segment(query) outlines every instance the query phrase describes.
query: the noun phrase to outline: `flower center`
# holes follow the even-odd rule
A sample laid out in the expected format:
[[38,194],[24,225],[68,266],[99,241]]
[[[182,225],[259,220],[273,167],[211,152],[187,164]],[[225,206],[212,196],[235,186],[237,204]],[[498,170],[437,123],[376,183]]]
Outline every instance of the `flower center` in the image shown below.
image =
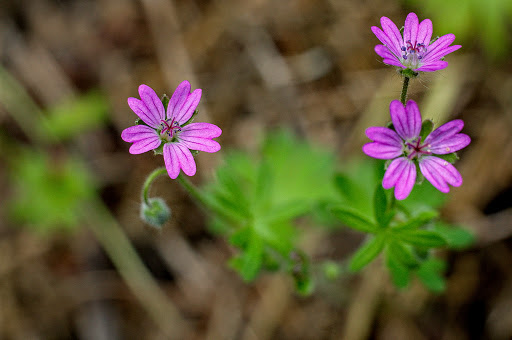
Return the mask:
[[169,141],[173,141],[173,140],[181,130],[181,127],[173,118],[169,124],[167,120],[161,120],[161,126],[160,137],[164,140]]
[[407,157],[412,160],[416,158],[417,159],[421,157],[423,155],[430,155],[433,153],[430,151],[431,145],[429,144],[421,144],[421,137],[409,141],[405,141],[405,150],[404,150]]
[[412,68],[417,68],[420,66],[421,62],[427,51],[427,47],[423,43],[419,43],[415,42],[412,44],[411,40],[407,40],[406,45],[401,47],[402,52],[404,52],[402,56],[403,60],[403,64]]

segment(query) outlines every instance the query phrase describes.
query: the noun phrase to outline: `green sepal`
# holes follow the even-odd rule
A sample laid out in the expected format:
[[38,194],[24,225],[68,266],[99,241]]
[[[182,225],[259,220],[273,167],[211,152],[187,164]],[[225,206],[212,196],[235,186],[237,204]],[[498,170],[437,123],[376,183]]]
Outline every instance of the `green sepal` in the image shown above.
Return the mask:
[[164,107],[164,111],[168,110],[167,109],[168,104],[170,100],[168,96],[165,94],[163,94],[161,98],[162,103]]
[[436,153],[436,157],[440,158],[452,164],[454,164],[459,158],[456,152],[448,154],[441,155],[437,154]]
[[425,140],[430,133],[432,132],[434,125],[434,123],[429,119],[427,119],[422,122],[421,130],[420,133],[421,141],[425,141]]
[[360,270],[363,268],[377,257],[383,249],[385,244],[385,236],[381,234],[382,235],[373,236],[364,243],[356,252],[352,257],[349,263],[349,270],[355,272]]
[[141,118],[137,117],[135,120],[134,125],[141,125],[150,126],[144,122]]
[[163,153],[163,147],[165,143],[161,143],[157,148],[153,149],[154,155],[162,155]]
[[196,109],[189,120],[180,126],[182,127],[187,125],[193,122],[193,121],[195,117],[195,116],[200,112]]
[[400,69],[398,70],[399,74],[403,76],[404,77],[410,78],[414,78],[418,76],[419,74],[419,72],[417,72],[411,69],[407,68],[408,69]]

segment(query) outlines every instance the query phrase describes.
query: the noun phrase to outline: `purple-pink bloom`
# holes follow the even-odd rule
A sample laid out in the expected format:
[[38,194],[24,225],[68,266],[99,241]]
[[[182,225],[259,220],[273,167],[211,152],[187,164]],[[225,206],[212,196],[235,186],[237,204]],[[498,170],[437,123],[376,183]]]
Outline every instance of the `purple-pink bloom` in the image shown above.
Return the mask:
[[190,93],[191,87],[189,81],[183,81],[177,88],[170,99],[166,111],[162,102],[153,89],[146,85],[140,85],[138,90],[141,99],[133,98],[128,98],[128,105],[146,125],[136,125],[123,130],[121,136],[124,141],[133,143],[128,151],[132,154],[138,154],[159,148],[163,142],[162,151],[167,172],[172,179],[177,178],[181,169],[187,176],[193,176],[196,172],[196,165],[191,150],[202,151],[212,153],[220,150],[220,144],[212,139],[221,135],[222,131],[217,125],[206,123],[187,123],[192,116],[200,100],[202,92],[199,88]]
[[395,100],[390,103],[390,114],[394,129],[383,127],[371,127],[366,130],[366,134],[373,142],[363,145],[363,150],[368,156],[379,159],[392,160],[385,173],[382,184],[385,189],[395,188],[395,196],[399,201],[408,197],[416,181],[416,164],[419,164],[419,168],[424,177],[436,188],[444,193],[450,192],[448,184],[457,187],[462,184],[462,177],[452,164],[441,158],[434,156],[434,154],[442,155],[452,153],[462,149],[470,143],[470,137],[460,132],[464,125],[462,119],[454,120],[444,124],[433,131],[423,141],[420,135],[422,124],[421,115],[416,102],[409,100],[405,106],[399,100]]
[[382,29],[372,25],[371,30],[384,45],[375,45],[375,52],[384,59],[385,64],[401,67],[403,69],[409,69],[417,72],[421,71],[426,72],[430,72],[446,68],[449,64],[441,59],[446,55],[460,48],[461,45],[449,45],[455,40],[455,35],[449,34],[440,37],[431,43],[432,32],[433,32],[431,19],[426,19],[419,23],[416,13],[409,13],[405,21],[403,33],[403,37],[396,25],[388,17],[382,17],[381,20]]

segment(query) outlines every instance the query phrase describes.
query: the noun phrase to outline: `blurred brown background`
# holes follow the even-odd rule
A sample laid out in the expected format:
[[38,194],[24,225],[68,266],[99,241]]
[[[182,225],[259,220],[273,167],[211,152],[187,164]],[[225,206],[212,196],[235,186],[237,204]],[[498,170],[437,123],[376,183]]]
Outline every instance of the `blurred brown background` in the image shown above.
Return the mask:
[[[282,126],[290,127],[303,138],[336,150],[340,161],[361,153],[365,128],[388,121],[388,102],[400,95],[401,80],[392,67],[384,66],[372,48],[379,42],[369,29],[383,16],[388,16],[400,27],[409,11],[415,11],[421,20],[433,14],[434,34],[450,33],[437,30],[436,13],[419,2],[335,0],[270,1],[266,0],[146,0],[134,1],[112,0],[2,0],[0,7],[0,54],[2,71],[0,97],[0,339],[167,339],[174,328],[182,328],[185,339],[512,339],[512,65],[510,61],[510,15],[505,22],[505,40],[496,40],[499,48],[495,54],[478,33],[453,31],[464,47],[446,58],[449,68],[414,80],[408,96],[419,102],[424,117],[432,117],[437,124],[456,118],[465,119],[465,131],[473,140],[457,165],[466,183],[453,190],[443,213],[447,221],[463,224],[477,235],[477,243],[468,250],[438,254],[449,262],[446,293],[433,295],[416,282],[407,291],[396,291],[378,262],[359,274],[320,284],[310,298],[297,297],[287,276],[266,274],[248,286],[224,264],[233,250],[205,230],[205,217],[175,183],[160,177],[151,191],[165,199],[173,209],[173,218],[160,234],[148,228],[138,218],[140,188],[147,173],[164,162],[150,153],[132,156],[119,134],[136,119],[125,100],[136,93],[141,82],[169,96],[181,81],[188,78],[194,88],[204,89],[199,108],[204,121],[215,123],[224,130],[219,140],[224,149],[255,150],[263,131]],[[106,97],[107,115],[102,123],[74,134],[61,145],[42,146],[57,162],[71,151],[82,158],[92,174],[102,201],[129,237],[177,314],[159,315],[169,324],[170,333],[162,328],[135,297],[85,223],[73,232],[34,232],[30,224],[15,219],[4,208],[15,193],[8,164],[13,144],[41,148],[32,134],[35,110],[44,116],[48,109],[94,90]],[[312,258],[342,258],[361,238],[336,235],[311,234],[307,242]],[[222,161],[222,152],[197,156],[198,174],[192,180],[198,184],[211,176],[215,166]],[[495,28],[499,23],[489,17],[482,20]],[[25,91],[33,104],[16,96]],[[496,0],[487,4],[509,6]]]

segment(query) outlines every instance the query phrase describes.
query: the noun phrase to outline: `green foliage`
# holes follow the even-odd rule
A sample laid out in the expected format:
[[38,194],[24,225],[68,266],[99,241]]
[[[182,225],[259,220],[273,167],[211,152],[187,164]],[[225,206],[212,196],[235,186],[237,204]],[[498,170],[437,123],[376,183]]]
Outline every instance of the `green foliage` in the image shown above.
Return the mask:
[[55,107],[48,112],[48,117],[43,122],[42,127],[46,135],[62,140],[72,138],[76,135],[100,126],[106,121],[108,107],[106,99],[100,92],[92,91],[80,97],[69,100]]
[[95,193],[95,186],[83,164],[75,159],[69,159],[57,154],[51,156],[32,149],[20,150],[11,163],[11,180],[14,190],[13,198],[8,202],[8,210],[14,220],[29,226],[42,233],[58,230],[71,230],[79,224],[79,212],[84,201],[91,198]]
[[307,259],[303,258],[298,262],[290,254],[298,253],[296,243],[299,232],[292,222],[298,217],[311,213],[318,201],[335,199],[336,193],[331,181],[334,173],[334,158],[331,152],[317,149],[287,132],[278,132],[268,136],[262,145],[258,155],[254,156],[243,153],[228,153],[225,158],[225,164],[216,170],[214,181],[205,187],[203,194],[208,205],[217,214],[210,224],[211,229],[215,232],[229,237],[229,242],[239,249],[239,254],[230,261],[230,266],[234,269],[247,281],[255,279],[262,269],[269,270],[280,268],[289,272],[294,277],[298,293],[306,294],[311,291],[313,284],[310,277]]
[[358,231],[371,234],[350,259],[348,268],[352,271],[361,270],[383,252],[386,266],[391,274],[391,279],[398,288],[408,287],[412,275],[416,275],[430,290],[437,292],[444,288],[444,281],[441,276],[442,271],[438,263],[443,261],[433,259],[429,250],[445,246],[456,248],[467,246],[473,241],[472,235],[463,229],[454,227],[438,221],[438,209],[447,198],[427,182],[416,186],[409,198],[399,202],[395,200],[392,190],[384,190],[380,182],[375,179],[381,177],[376,171],[368,168],[382,167],[382,163],[370,162],[360,162],[335,176],[334,183],[341,195],[341,199],[326,206],[327,210],[342,224]]
[[477,0],[432,0],[428,1],[412,0],[406,1],[420,8],[423,15],[420,16],[431,18],[434,24],[434,35],[441,35],[449,33],[453,33],[457,36],[456,44],[461,44],[464,46],[477,41],[484,47],[484,51],[490,58],[506,58],[511,47],[510,34],[510,19],[512,16],[512,2],[509,0],[489,0],[485,1]]

